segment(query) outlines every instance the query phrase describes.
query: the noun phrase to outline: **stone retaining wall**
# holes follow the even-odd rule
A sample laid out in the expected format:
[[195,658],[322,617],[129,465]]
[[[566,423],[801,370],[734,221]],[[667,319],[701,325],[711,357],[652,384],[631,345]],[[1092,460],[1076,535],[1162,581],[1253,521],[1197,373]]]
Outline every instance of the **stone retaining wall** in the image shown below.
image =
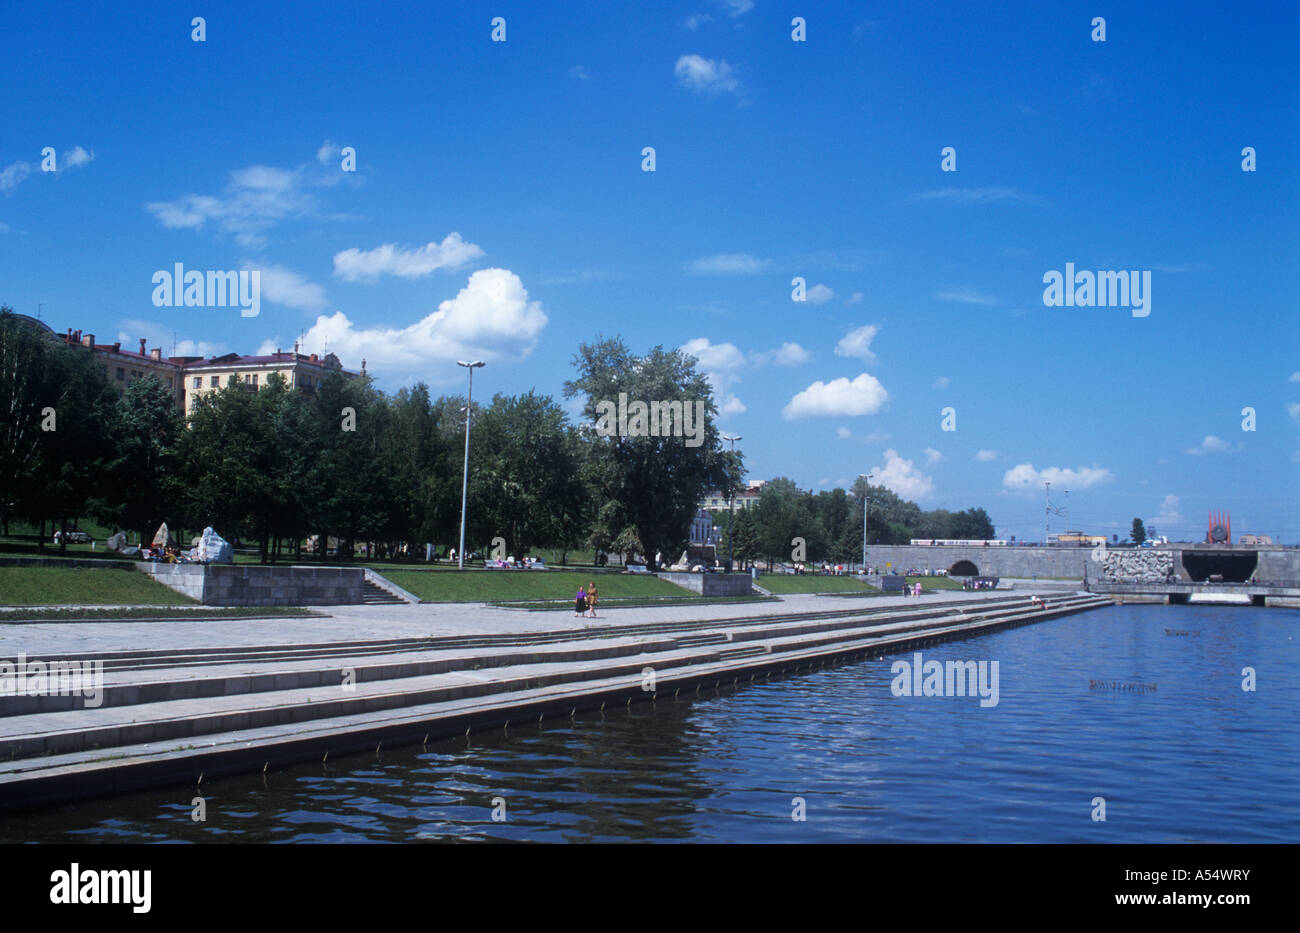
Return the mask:
[[1094,569],[1089,576],[1099,583],[1119,582],[1130,583],[1164,583],[1178,578],[1173,552],[1169,550],[1140,549],[1106,550],[1099,561],[1092,562]]
[[159,582],[206,605],[221,606],[314,606],[362,604],[364,573],[363,568],[345,568],[249,565],[177,564],[141,562],[138,567]]
[[753,591],[753,580],[748,574],[688,573],[682,572],[660,572],[655,574],[662,579],[698,593],[705,597],[720,596],[738,596],[751,595]]

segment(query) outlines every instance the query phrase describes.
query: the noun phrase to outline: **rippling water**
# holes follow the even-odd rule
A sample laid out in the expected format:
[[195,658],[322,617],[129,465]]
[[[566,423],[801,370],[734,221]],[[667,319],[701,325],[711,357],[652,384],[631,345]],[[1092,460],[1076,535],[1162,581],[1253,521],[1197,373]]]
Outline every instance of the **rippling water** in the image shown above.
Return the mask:
[[[924,659],[999,661],[999,704],[982,709],[976,697],[893,697],[890,663],[912,652],[640,707],[478,736],[275,772],[204,783],[207,823],[191,820],[192,788],[173,788],[0,819],[0,840],[332,842],[450,840],[608,841],[1151,842],[1300,842],[1300,808],[1295,781],[1300,769],[1300,612],[1230,607],[1122,606],[925,649]],[[1090,680],[1156,685],[1154,692],[1120,692],[1090,688]],[[1257,691],[1242,691],[1242,668],[1257,670]],[[1106,822],[1091,820],[1094,797],[1106,798]],[[505,820],[493,821],[494,797],[504,801]],[[804,801],[806,819],[792,820],[796,796]]]

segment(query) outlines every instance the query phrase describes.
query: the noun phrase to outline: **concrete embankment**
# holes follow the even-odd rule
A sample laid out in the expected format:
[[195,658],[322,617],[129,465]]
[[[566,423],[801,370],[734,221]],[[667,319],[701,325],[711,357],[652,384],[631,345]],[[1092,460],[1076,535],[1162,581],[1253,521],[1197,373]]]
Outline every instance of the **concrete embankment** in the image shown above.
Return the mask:
[[820,608],[803,601],[796,612],[759,608],[749,614],[707,619],[672,619],[523,631],[481,631],[474,634],[289,643],[111,650],[90,654],[42,653],[42,661],[99,662],[103,667],[103,686],[92,709],[81,696],[0,696],[0,809],[13,810],[167,784],[195,786],[201,776],[212,777],[450,736],[514,726],[779,674],[792,674],[821,665],[873,658],[1109,605],[1109,599],[1073,594],[1050,597],[1040,606],[1023,595],[897,603],[863,599],[852,608]]

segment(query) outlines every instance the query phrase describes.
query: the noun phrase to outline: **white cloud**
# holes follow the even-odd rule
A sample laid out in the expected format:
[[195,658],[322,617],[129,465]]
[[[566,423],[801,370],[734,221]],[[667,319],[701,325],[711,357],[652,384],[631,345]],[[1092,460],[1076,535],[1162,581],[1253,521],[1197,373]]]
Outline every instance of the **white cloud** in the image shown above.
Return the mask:
[[927,447],[924,451],[926,458],[926,462],[928,466],[933,465],[939,462],[943,459],[943,454],[936,449]]
[[737,93],[741,90],[741,85],[734,73],[733,67],[727,61],[706,59],[696,54],[689,54],[680,56],[674,67],[674,73],[682,87],[704,94]]
[[807,291],[806,296],[807,301],[814,304],[820,304],[831,300],[834,296],[834,291],[829,287],[819,283],[815,285]]
[[694,260],[686,264],[686,271],[700,275],[739,275],[756,274],[765,270],[770,264],[768,260],[755,257],[748,254],[719,254]]
[[121,329],[116,338],[126,349],[138,350],[138,342],[141,337],[145,338],[147,348],[161,348],[164,356],[195,356],[207,358],[222,355],[229,351],[224,344],[204,341],[178,340],[173,350],[174,327],[140,319],[127,319],[120,322]]
[[1231,444],[1214,435],[1207,435],[1200,444],[1194,447],[1187,449],[1185,453],[1196,456],[1208,454],[1225,452],[1231,449]]
[[1044,204],[1043,198],[1009,186],[989,186],[972,188],[944,188],[918,193],[912,196],[912,200],[967,205],[978,205],[1006,201],[1030,204]]
[[684,22],[684,26],[691,31],[697,31],[700,25],[713,19],[709,14],[694,14],[687,17]]
[[893,448],[884,451],[885,466],[873,466],[870,472],[873,476],[873,484],[886,487],[905,499],[928,498],[933,492],[934,487],[932,479],[915,467],[912,461],[901,457]]
[[721,0],[721,4],[729,17],[735,18],[749,12],[754,6],[753,0]]
[[790,342],[783,342],[779,349],[752,354],[751,358],[755,365],[761,366],[769,363],[779,366],[792,366],[801,365],[811,360],[811,354],[799,344]]
[[743,413],[747,408],[733,392],[733,387],[741,381],[738,373],[746,363],[745,355],[732,343],[725,343],[714,345],[706,338],[693,338],[681,347],[682,351],[696,358],[712,388],[720,417]]
[[864,299],[864,293],[860,291],[854,291],[844,302],[844,306],[850,306],[862,302]]
[[79,145],[55,156],[55,172],[40,172],[41,162],[17,161],[0,170],[0,192],[11,192],[29,176],[35,174],[46,174],[53,175],[85,166],[95,158],[94,153],[88,151]]
[[788,420],[807,417],[826,416],[851,416],[873,414],[880,410],[888,399],[888,393],[876,378],[866,372],[851,380],[844,377],[827,382],[817,381],[793,397],[783,410],[783,416]]
[[576,64],[569,69],[569,75],[574,78],[585,81],[590,79],[591,75],[586,66],[580,64]]
[[433,313],[405,328],[358,327],[341,311],[329,316],[320,315],[304,336],[302,352],[323,352],[325,348],[337,354],[348,368],[358,368],[363,357],[368,369],[396,382],[415,377],[429,379],[430,363],[444,364],[459,359],[481,359],[487,362],[524,358],[534,349],[548,319],[539,302],[531,301],[520,279],[513,272],[498,267],[474,271],[455,298],[444,300]]
[[946,389],[951,383],[950,377],[942,376],[936,379],[932,385],[932,389]]
[[328,300],[323,287],[304,278],[286,267],[276,265],[262,266],[245,262],[243,268],[260,270],[260,286],[262,298],[270,302],[306,311],[321,311],[327,306]]
[[995,450],[981,449],[975,454],[974,459],[980,462],[990,462],[998,458],[999,452]]
[[1289,382],[1296,383],[1300,383],[1300,371],[1295,371],[1289,378]]
[[834,351],[837,356],[860,359],[866,362],[874,362],[876,357],[871,348],[871,344],[879,329],[876,325],[866,325],[852,331],[839,341]]
[[852,435],[851,429],[842,426],[837,429],[836,435],[838,439],[849,439]]
[[997,298],[986,295],[972,288],[961,288],[936,291],[933,296],[940,300],[985,306],[990,306],[998,304]]
[[410,279],[425,277],[440,269],[453,269],[484,256],[484,251],[477,245],[466,241],[456,232],[452,232],[440,243],[432,241],[422,247],[404,248],[388,243],[367,251],[351,248],[334,255],[334,274],[349,282],[372,281],[385,274]]
[[1300,403],[1287,403],[1287,409],[1289,417],[1296,421],[1300,421]]
[[343,179],[343,173],[330,163],[340,149],[327,140],[317,151],[314,159],[291,169],[257,165],[231,171],[225,190],[216,195],[190,193],[170,201],[149,202],[144,206],[166,228],[199,230],[210,224],[233,236],[240,245],[259,247],[266,243],[266,231],[285,221],[319,215],[320,203],[312,189],[335,186]]
[[1176,526],[1183,520],[1179,512],[1179,497],[1169,493],[1160,504],[1158,515],[1149,522],[1157,527],[1157,531],[1168,526]]
[[1007,490],[1041,494],[1045,481],[1064,489],[1083,489],[1112,481],[1114,477],[1109,469],[1097,467],[1081,467],[1077,470],[1068,468],[1050,467],[1038,472],[1031,463],[1022,463],[1004,472],[1003,485]]

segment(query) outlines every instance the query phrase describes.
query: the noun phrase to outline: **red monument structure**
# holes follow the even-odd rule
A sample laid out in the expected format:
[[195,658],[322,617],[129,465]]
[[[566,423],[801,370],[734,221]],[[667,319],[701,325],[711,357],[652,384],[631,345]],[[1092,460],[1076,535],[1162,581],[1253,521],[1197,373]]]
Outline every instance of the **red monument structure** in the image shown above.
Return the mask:
[[1206,544],[1231,544],[1230,512],[1216,512],[1211,510],[1209,514],[1206,539]]

